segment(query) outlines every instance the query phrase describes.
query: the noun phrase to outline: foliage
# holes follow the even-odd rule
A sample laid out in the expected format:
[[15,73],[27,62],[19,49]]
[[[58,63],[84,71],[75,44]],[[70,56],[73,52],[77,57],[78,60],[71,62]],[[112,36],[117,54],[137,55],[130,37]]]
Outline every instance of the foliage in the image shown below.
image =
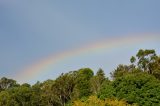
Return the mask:
[[101,99],[109,98],[113,98],[114,97],[116,93],[114,87],[112,85],[112,81],[111,83],[108,79],[108,81],[105,81],[102,85],[100,91],[99,91],[97,96]]
[[19,86],[15,80],[6,78],[7,77],[2,77],[0,80],[0,91],[8,89],[14,87]]
[[105,78],[105,76],[104,71],[101,69],[99,69],[96,74],[96,75],[91,78],[90,80],[91,86],[91,90],[93,94],[97,95],[97,94],[99,91],[103,82],[108,79]]
[[58,77],[54,80],[47,80],[43,82],[38,82],[33,85],[26,83],[19,85],[15,80],[4,77],[0,78],[0,106],[138,106],[160,106],[160,56],[157,56],[154,50],[144,50],[140,49],[136,55],[137,56],[132,56],[130,60],[131,64],[127,65],[120,64],[111,74],[112,79],[110,80],[106,78],[103,70],[100,68],[94,76],[93,70],[89,68],[83,68],[76,71],[71,71],[67,73],[63,73]]
[[131,104],[133,103],[137,103],[141,106],[155,106],[160,104],[160,81],[158,80],[153,76],[143,73],[138,73],[134,74],[129,74],[123,77],[121,77],[115,80],[112,85],[113,85],[114,88],[116,93],[116,97],[120,99],[124,99],[128,101],[127,102]]
[[75,95],[72,96],[75,98],[80,98],[89,96],[91,93],[91,87],[90,80],[93,76],[93,71],[91,69],[87,68],[85,68],[78,70],[78,71],[77,75],[78,74],[77,76],[76,83],[73,93],[74,92]]
[[57,100],[58,98],[60,104],[63,105],[72,98],[72,94],[74,87],[76,83],[76,81],[75,83],[77,77],[77,73],[78,72],[74,71],[72,72],[71,72],[64,74],[61,75],[57,78],[52,86],[52,90],[57,97]]
[[98,98],[95,96],[90,96],[86,101],[82,101],[78,100],[73,102],[73,106],[132,106],[130,105],[126,102],[123,100],[111,99],[107,99],[103,100]]
[[10,103],[9,103],[11,100],[11,98],[8,92],[6,91],[2,91],[0,94],[0,106],[6,106],[4,105],[9,106]]
[[137,63],[137,67],[143,71],[144,72],[148,72],[146,73],[151,74],[153,75],[157,78],[160,79],[160,57],[157,56],[155,52],[155,50],[144,50],[140,49],[137,54],[136,56],[138,59]]

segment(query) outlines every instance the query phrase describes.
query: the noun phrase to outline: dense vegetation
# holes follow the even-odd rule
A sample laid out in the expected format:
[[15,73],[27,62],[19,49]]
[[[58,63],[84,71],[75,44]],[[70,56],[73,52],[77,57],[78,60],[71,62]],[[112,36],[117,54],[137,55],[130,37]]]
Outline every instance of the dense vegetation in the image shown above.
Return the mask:
[[38,82],[32,86],[26,83],[19,85],[15,80],[9,79],[4,77],[0,79],[0,106],[160,106],[160,56],[157,56],[154,50],[139,50],[135,57],[133,55],[130,60],[131,64],[129,65],[119,65],[111,74],[111,79],[106,78],[103,70],[99,69],[96,74],[89,68],[83,68],[76,71],[72,71],[67,73],[62,73],[59,77],[54,80],[47,80],[43,82]]

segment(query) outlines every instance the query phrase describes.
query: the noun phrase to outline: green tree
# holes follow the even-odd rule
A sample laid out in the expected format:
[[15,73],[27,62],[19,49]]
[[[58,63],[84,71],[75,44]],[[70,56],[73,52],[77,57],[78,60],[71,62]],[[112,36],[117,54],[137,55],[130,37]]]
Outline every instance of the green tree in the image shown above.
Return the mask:
[[8,89],[14,87],[19,86],[19,84],[17,84],[17,82],[15,80],[6,78],[7,77],[2,77],[0,80],[0,91]]
[[11,97],[9,93],[10,92],[5,91],[1,91],[3,92],[0,92],[0,106],[11,106],[10,101],[11,103]]
[[29,87],[30,89],[31,85],[27,83],[24,83],[20,86]]
[[52,88],[55,82],[54,80],[48,80],[44,81],[44,82],[40,84],[41,96],[40,94],[41,100],[41,105],[44,106],[60,106],[60,101],[53,88]]
[[154,63],[157,57],[156,52],[155,54],[155,50],[144,50],[140,49],[137,54],[136,57],[137,55],[138,61],[138,67],[144,71],[148,72],[148,73],[152,74],[153,70],[152,69],[152,63]]
[[107,80],[104,82],[103,83],[100,90],[97,95],[100,99],[113,98],[115,97],[115,92],[116,94],[115,89],[112,85],[112,82],[108,80]]
[[92,77],[90,81],[91,83],[91,89],[93,93],[93,94],[97,95],[97,94],[99,91],[103,82],[106,80],[104,72],[102,69],[99,69],[96,74],[96,75]]
[[137,60],[136,59],[133,55],[130,60],[131,63],[133,63]]
[[[32,92],[32,96],[31,99],[32,101],[31,102],[32,106],[47,106],[47,101],[46,103],[45,99],[41,98],[43,97],[43,95],[42,82],[41,84],[38,80],[34,85],[33,84],[31,88]],[[47,90],[47,89],[46,88],[46,90]]]
[[130,73],[134,73],[141,72],[141,70],[137,68],[133,65],[123,65],[122,64],[118,65],[118,67],[112,72],[111,73],[111,77],[114,79],[121,77]]
[[151,64],[152,68],[152,70],[154,70],[152,74],[158,79],[160,80],[160,57],[157,57],[155,62]]
[[83,68],[79,70],[78,71],[78,76],[77,74],[76,84],[74,90],[74,98],[78,98],[87,97],[91,94],[91,87],[90,80],[93,76],[94,74],[92,70],[88,68]]
[[160,103],[160,81],[155,78],[154,76],[144,73],[138,73],[134,74],[129,74],[122,77],[117,78],[113,83],[112,85],[114,88],[116,93],[116,97],[120,99],[126,99],[128,103],[132,104],[133,103],[137,103],[141,106],[158,106]]
[[12,89],[9,90],[10,95],[11,93],[11,98],[15,99],[13,100],[17,102],[15,103],[18,103],[18,106],[32,106],[31,101],[32,101],[31,97],[32,99],[32,92],[31,88],[23,86],[19,86],[21,87],[16,87]]
[[147,50],[140,49],[136,55],[137,59],[137,66],[141,71],[146,72],[149,74],[155,75],[154,76],[158,79],[160,79],[160,57],[156,55],[155,50],[149,50],[145,49]]
[[61,74],[55,81],[52,87],[52,89],[54,93],[58,98],[59,103],[63,106],[66,103],[70,100],[72,99],[72,93],[75,86],[76,82],[75,82],[77,77],[77,73],[76,71],[72,71],[70,72],[65,74]]

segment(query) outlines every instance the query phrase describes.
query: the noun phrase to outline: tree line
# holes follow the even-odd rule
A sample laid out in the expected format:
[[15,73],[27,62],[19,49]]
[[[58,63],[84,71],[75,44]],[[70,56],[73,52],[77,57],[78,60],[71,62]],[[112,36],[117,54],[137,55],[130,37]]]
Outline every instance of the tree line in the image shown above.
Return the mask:
[[95,74],[92,69],[88,68],[83,68],[75,71],[71,71],[67,73],[63,73],[54,80],[50,79],[43,82],[38,82],[33,85],[26,83],[22,84],[18,84],[15,80],[4,77],[0,79],[0,106],[160,106],[160,56],[156,55],[155,50],[146,50],[140,49],[136,55],[131,57],[129,65],[125,65],[121,64],[116,67],[114,71],[111,72],[111,78],[106,78],[104,71],[100,68]]

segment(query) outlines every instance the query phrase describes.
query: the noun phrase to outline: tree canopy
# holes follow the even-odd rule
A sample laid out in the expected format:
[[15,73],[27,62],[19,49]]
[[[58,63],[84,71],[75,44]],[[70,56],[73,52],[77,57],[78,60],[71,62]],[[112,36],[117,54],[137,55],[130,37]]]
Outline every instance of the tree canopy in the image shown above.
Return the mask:
[[63,73],[55,79],[49,79],[43,82],[38,82],[33,85],[26,83],[22,84],[18,84],[17,81],[3,77],[0,80],[0,106],[159,106],[160,104],[160,57],[156,54],[155,50],[146,50],[140,49],[135,56],[131,56],[130,62],[131,63],[127,65],[123,64],[118,65],[111,73],[111,78],[107,78],[105,75],[105,71],[101,68],[95,73],[92,69],[88,68],[82,68],[78,70],[67,72],[69,73]]

